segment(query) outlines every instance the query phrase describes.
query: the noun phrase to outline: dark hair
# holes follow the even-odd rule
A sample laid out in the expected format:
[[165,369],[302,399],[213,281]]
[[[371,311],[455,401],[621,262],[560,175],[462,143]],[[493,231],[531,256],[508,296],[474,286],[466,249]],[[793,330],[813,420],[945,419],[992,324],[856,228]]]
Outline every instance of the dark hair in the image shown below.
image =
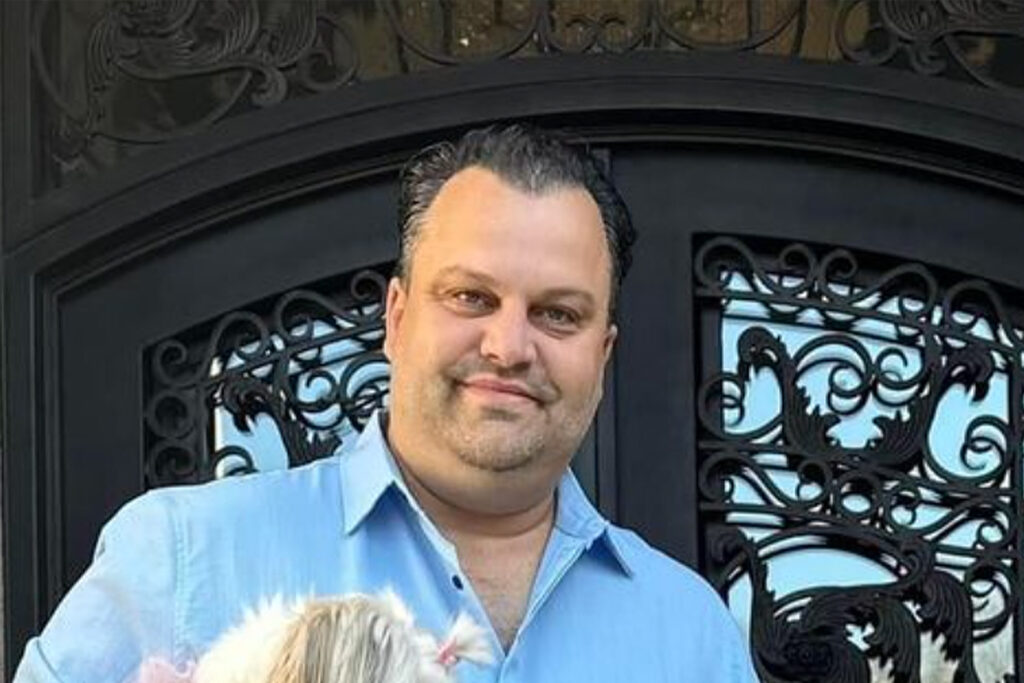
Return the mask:
[[396,274],[404,280],[409,276],[413,251],[419,236],[423,217],[446,182],[459,171],[472,166],[486,168],[517,188],[537,195],[553,189],[581,187],[589,192],[599,207],[612,264],[610,310],[614,312],[618,291],[631,263],[631,248],[636,236],[627,207],[614,187],[601,170],[596,159],[586,151],[570,146],[562,135],[519,124],[472,129],[455,142],[441,142],[423,149],[407,163],[400,173],[398,215],[400,254]]

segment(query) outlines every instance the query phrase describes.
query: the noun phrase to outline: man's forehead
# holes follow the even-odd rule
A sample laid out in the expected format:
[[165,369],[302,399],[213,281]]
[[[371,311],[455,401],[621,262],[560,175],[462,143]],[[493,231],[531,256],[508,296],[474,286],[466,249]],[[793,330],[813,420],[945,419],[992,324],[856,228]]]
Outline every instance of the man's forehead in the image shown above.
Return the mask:
[[540,278],[544,291],[559,289],[593,292],[592,296],[602,298],[600,290],[611,283],[593,281],[605,271],[611,274],[611,258],[600,212],[590,193],[583,187],[554,187],[544,193],[532,193],[516,187],[485,167],[472,166],[457,173],[443,186],[423,218],[410,263],[411,270],[427,267],[429,280],[436,282],[444,274],[472,277],[481,282],[521,277]]
[[551,213],[556,213],[561,220],[597,228],[595,235],[603,237],[604,227],[599,207],[589,192],[583,186],[553,185],[540,192],[532,192],[519,187],[486,168],[474,166],[458,171],[445,183],[424,213],[420,229],[426,232],[434,232],[455,222],[462,228],[460,221],[468,221],[471,227],[481,227],[480,221],[499,222],[511,221],[521,216],[532,216],[532,220],[544,222]]
[[506,183],[488,171],[469,174],[478,169],[467,169],[466,176],[451,179],[438,195],[424,216],[418,239],[424,242],[442,241],[445,249],[470,248],[473,242],[485,242],[492,246],[502,240],[517,246],[528,240],[546,248],[560,247],[576,251],[589,248],[606,251],[604,228],[599,209],[590,194],[583,188],[562,188],[539,194],[525,192]]

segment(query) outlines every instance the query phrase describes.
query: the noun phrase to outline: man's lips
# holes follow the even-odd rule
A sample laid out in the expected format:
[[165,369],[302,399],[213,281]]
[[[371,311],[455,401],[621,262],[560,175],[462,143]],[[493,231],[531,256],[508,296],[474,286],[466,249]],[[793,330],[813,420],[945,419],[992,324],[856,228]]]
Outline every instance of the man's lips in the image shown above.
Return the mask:
[[478,378],[480,379],[472,379],[461,382],[463,386],[472,389],[522,397],[538,402],[540,401],[529,388],[519,383],[501,381],[501,380]]

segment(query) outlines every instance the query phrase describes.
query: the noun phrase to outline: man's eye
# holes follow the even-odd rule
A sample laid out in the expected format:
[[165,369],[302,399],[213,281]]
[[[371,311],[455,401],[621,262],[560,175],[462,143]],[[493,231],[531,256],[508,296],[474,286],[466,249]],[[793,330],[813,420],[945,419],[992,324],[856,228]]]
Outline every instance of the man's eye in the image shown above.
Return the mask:
[[539,313],[545,323],[553,326],[562,327],[571,327],[576,325],[579,321],[579,316],[573,311],[566,309],[554,307],[541,309]]
[[461,290],[453,293],[452,298],[460,305],[471,308],[484,308],[489,304],[487,296],[481,292],[470,290]]

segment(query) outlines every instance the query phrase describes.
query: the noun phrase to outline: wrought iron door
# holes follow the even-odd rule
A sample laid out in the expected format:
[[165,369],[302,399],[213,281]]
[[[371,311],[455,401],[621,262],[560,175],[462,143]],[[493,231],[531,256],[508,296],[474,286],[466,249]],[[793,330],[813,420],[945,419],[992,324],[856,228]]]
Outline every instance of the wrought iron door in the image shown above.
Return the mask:
[[1024,206],[926,175],[799,152],[770,154],[661,148],[624,150],[616,158],[616,174],[637,209],[646,244],[640,245],[638,276],[622,300],[628,318],[621,341],[618,385],[620,510],[626,523],[657,524],[664,544],[695,565],[718,587],[745,628],[763,681],[1019,681],[1021,661],[1022,457],[1024,280],[1004,254],[1020,251]]
[[[796,151],[756,152],[742,145],[702,149],[683,137],[653,146],[627,142],[611,146],[610,163],[642,234],[620,307],[622,330],[600,417],[575,466],[604,511],[702,572],[717,586],[747,630],[760,672],[766,681],[875,680],[1018,680],[1020,671],[1021,431],[1022,325],[1018,308],[1024,279],[1006,253],[1021,253],[1024,206],[937,174]],[[124,500],[143,489],[307,462],[339,450],[387,398],[387,368],[380,351],[384,283],[394,254],[392,168],[371,179],[338,185],[219,226],[96,282],[61,302],[62,438],[74,447],[63,461],[65,544],[49,547],[55,600],[88,562],[96,527]],[[949,400],[962,403],[954,445],[929,442],[937,421],[950,420]],[[875,427],[858,437],[843,428],[859,420]],[[883,200],[864,201],[883,186]]]
[[[757,151],[740,143],[704,148],[686,136],[667,136],[656,146],[626,140],[609,146],[611,167],[641,231],[633,270],[623,290],[619,341],[601,412],[575,466],[604,512],[705,574],[747,629],[759,671],[766,681],[870,681],[1019,680],[1021,667],[1021,414],[1023,278],[1010,255],[1024,250],[1024,204],[941,174],[801,149]],[[96,528],[126,499],[147,488],[299,464],[337,452],[387,398],[387,367],[380,352],[383,287],[393,258],[394,166],[368,178],[326,186],[295,201],[243,214],[98,279],[61,300],[59,360],[63,373],[59,404],[65,488],[59,500],[64,533],[46,548],[52,605],[88,562]],[[955,422],[953,444],[929,441],[939,421]]]

